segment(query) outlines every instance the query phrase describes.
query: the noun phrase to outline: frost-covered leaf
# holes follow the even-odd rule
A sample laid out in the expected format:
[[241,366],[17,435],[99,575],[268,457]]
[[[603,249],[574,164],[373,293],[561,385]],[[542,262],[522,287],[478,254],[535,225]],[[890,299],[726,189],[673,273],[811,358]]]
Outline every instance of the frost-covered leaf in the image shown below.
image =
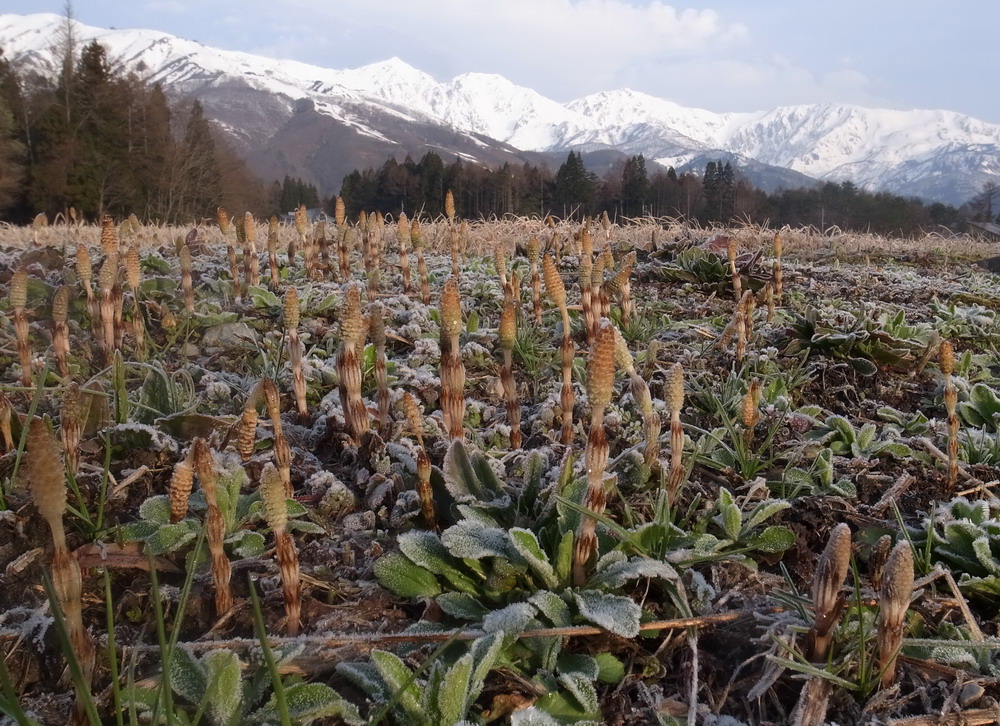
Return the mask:
[[220,724],[229,724],[240,709],[242,697],[240,661],[236,654],[230,651],[214,651],[202,657],[202,663],[205,669],[208,683],[206,697],[214,722]]
[[478,622],[490,612],[480,601],[468,593],[456,592],[446,592],[436,597],[435,601],[445,613],[455,618],[472,622]]
[[120,535],[123,541],[128,542],[134,542],[144,540],[156,532],[160,525],[154,522],[146,521],[137,521],[125,524],[120,531]]
[[558,677],[558,682],[570,693],[580,706],[583,711],[588,714],[600,715],[597,694],[591,679],[577,673],[561,673]]
[[170,666],[170,680],[174,692],[181,696],[191,704],[196,705],[200,703],[205,694],[208,683],[207,675],[203,666],[194,656],[191,652],[181,647],[176,647],[171,651]]
[[374,565],[374,570],[377,580],[382,586],[400,596],[408,598],[432,597],[440,593],[441,589],[435,576],[427,570],[417,565],[401,554],[397,553],[391,553],[378,559]]
[[452,555],[461,559],[482,559],[488,557],[498,557],[506,559],[518,559],[517,555],[504,529],[487,527],[477,522],[463,520],[449,528],[442,533],[441,540],[447,549]]
[[535,706],[513,712],[510,721],[511,726],[560,726],[560,722],[546,712]]
[[571,625],[571,614],[568,605],[556,594],[550,591],[542,590],[535,593],[529,598],[529,602],[556,627],[564,627]]
[[479,695],[484,685],[486,676],[496,663],[502,651],[504,644],[504,638],[497,634],[477,639],[473,644],[470,650],[475,665],[470,680],[468,702],[473,702]]
[[567,674],[577,674],[589,680],[593,680],[597,677],[599,670],[597,662],[593,657],[583,654],[563,654],[558,658],[557,668],[560,673]]
[[371,654],[371,659],[386,685],[387,689],[396,699],[396,703],[411,721],[420,723],[425,720],[421,705],[420,688],[412,672],[400,658],[394,654],[386,651],[374,650]]
[[156,495],[146,499],[139,507],[139,515],[143,520],[160,524],[166,524],[170,522],[170,504],[168,495]]
[[225,544],[236,557],[243,558],[259,557],[265,551],[266,545],[264,536],[258,532],[249,530],[239,530],[225,539]]
[[990,542],[988,538],[984,536],[973,541],[972,548],[978,561],[986,571],[987,575],[1000,576],[1000,564],[993,555],[990,546]]
[[374,700],[385,700],[390,697],[376,667],[371,662],[349,662],[337,664],[336,669],[337,673],[343,676]]
[[535,608],[528,603],[516,603],[490,613],[483,619],[483,630],[489,634],[502,632],[509,636],[521,633],[535,616]]
[[292,519],[287,522],[286,527],[287,531],[293,531],[300,532],[304,534],[310,534],[323,535],[327,534],[327,530],[322,526],[308,520]]
[[610,653],[604,652],[594,656],[596,662],[599,670],[596,678],[602,683],[613,684],[619,683],[624,679],[626,674],[625,667],[621,660]]
[[770,499],[756,505],[748,517],[745,526],[745,531],[751,532],[758,526],[778,513],[791,507],[791,503],[787,500],[775,499]]
[[[285,688],[285,698],[288,714],[293,724],[308,724],[319,718],[332,718],[339,719],[350,726],[362,726],[366,723],[354,705],[344,699],[334,690],[325,684],[317,683],[297,683]],[[273,695],[269,703],[250,717],[251,723],[266,724],[275,724],[281,722]]]
[[644,577],[650,577],[659,578],[671,583],[677,583],[681,580],[675,569],[668,563],[647,558],[636,557],[629,560],[620,560],[608,566],[602,571],[595,574],[588,583],[588,587],[607,587],[613,589],[621,588],[625,583]]
[[194,542],[197,536],[197,524],[189,520],[174,524],[160,525],[146,540],[146,551],[154,555],[160,555],[170,553],[180,549],[185,546]]
[[400,549],[410,560],[431,572],[445,577],[457,590],[472,594],[478,591],[474,580],[469,577],[456,567],[456,561],[445,547],[438,535],[424,530],[415,530],[399,535],[397,539]]
[[469,687],[473,669],[473,658],[471,653],[467,653],[459,659],[455,663],[445,674],[438,694],[437,707],[442,726],[451,726],[464,718],[468,703]]
[[634,637],[638,634],[642,608],[628,597],[605,593],[594,590],[582,590],[572,593],[581,615],[588,620],[612,633],[628,638]]
[[789,528],[782,526],[769,526],[762,532],[749,540],[748,546],[754,549],[765,552],[774,553],[779,553],[788,549],[794,545],[795,541],[795,535]]
[[568,583],[570,578],[572,567],[574,539],[574,534],[573,530],[568,530],[563,535],[559,543],[556,556],[555,571],[559,583],[564,584]]
[[510,500],[490,466],[481,453],[474,451],[470,453],[462,440],[456,440],[451,444],[443,463],[444,482],[449,493],[460,503],[470,503],[497,508],[504,508],[510,505]]
[[514,548],[528,564],[531,569],[539,576],[546,587],[551,588],[558,588],[558,579],[555,571],[545,554],[542,550],[536,537],[533,532],[520,528],[513,528],[508,531],[511,544]]

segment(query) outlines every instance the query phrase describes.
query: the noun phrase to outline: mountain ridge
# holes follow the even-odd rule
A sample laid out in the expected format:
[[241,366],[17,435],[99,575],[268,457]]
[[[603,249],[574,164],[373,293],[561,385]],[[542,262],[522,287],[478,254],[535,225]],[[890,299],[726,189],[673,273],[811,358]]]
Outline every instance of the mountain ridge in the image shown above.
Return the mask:
[[[832,103],[784,106],[762,111],[714,113],[625,88],[601,91],[563,104],[493,73],[464,73],[443,82],[395,57],[353,69],[335,69],[216,48],[159,31],[103,29],[76,23],[80,43],[96,39],[127,69],[145,68],[143,76],[176,96],[201,99],[208,114],[223,126],[259,173],[280,172],[282,156],[304,157],[294,144],[305,142],[288,129],[309,126],[310,142],[341,158],[330,160],[323,174],[308,168],[307,174],[333,192],[349,165],[379,166],[390,155],[418,153],[420,148],[439,148],[458,157],[489,164],[555,157],[571,151],[612,150],[679,167],[701,158],[730,158],[756,183],[770,190],[796,181],[850,181],[863,188],[959,204],[975,194],[985,181],[1000,181],[1000,126],[948,110],[901,111]],[[17,66],[50,75],[56,72],[51,37],[65,18],[54,14],[0,15],[0,46]],[[296,117],[306,101],[317,115],[306,124]],[[283,146],[258,153],[280,139]]]

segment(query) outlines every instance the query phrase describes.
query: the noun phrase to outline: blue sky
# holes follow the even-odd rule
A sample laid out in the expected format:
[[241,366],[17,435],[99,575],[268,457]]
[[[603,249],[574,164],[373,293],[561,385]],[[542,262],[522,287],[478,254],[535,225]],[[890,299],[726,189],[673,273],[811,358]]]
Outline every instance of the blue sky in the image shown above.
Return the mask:
[[[90,25],[153,28],[215,46],[335,67],[353,67],[396,56],[442,80],[467,71],[498,73],[560,101],[625,86],[687,105],[718,111],[763,110],[777,105],[822,102],[845,102],[887,108],[947,108],[1000,124],[1000,97],[995,88],[1000,2],[989,0],[762,0],[734,0],[672,5],[654,0],[331,0],[224,0],[213,2],[179,0],[76,0],[73,5],[77,19]],[[0,12],[62,12],[63,0],[0,0]]]

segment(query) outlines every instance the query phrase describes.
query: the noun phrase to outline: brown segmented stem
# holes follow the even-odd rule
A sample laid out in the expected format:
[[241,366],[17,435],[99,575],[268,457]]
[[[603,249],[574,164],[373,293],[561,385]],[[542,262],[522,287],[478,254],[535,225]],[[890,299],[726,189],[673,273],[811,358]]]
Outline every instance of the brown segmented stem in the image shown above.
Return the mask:
[[27,283],[28,277],[26,269],[22,267],[15,271],[10,283],[9,292],[10,303],[13,313],[16,342],[21,370],[21,385],[29,388],[32,384],[32,360],[28,337],[29,326],[26,308],[27,300]]
[[543,260],[543,268],[546,290],[549,296],[559,308],[562,320],[563,339],[560,350],[562,373],[562,383],[560,395],[561,420],[561,443],[568,445],[572,443],[573,435],[573,411],[575,396],[572,381],[572,367],[575,354],[575,350],[571,335],[571,329],[566,300],[565,286],[550,255],[546,254]]
[[415,219],[410,223],[411,241],[417,258],[418,268],[418,272],[421,282],[421,298],[424,305],[430,305],[430,293],[429,278],[425,259],[423,253],[423,244],[419,220]]
[[253,216],[250,212],[246,212],[244,216],[243,226],[244,234],[244,250],[243,254],[244,270],[244,278],[248,285],[256,286],[260,286],[260,277],[258,252],[256,244],[257,235],[256,226],[256,222]]
[[286,529],[288,519],[286,498],[280,475],[273,465],[269,463],[262,469],[260,491],[265,518],[275,537],[275,555],[281,577],[286,618],[286,630],[288,635],[293,637],[299,634],[301,620],[301,585],[297,553],[291,535]]
[[732,236],[728,238],[727,249],[727,254],[732,282],[733,292],[735,300],[740,301],[743,295],[741,278],[737,270],[736,263],[738,248],[738,239]]
[[632,355],[628,348],[627,343],[618,328],[614,326],[615,342],[615,363],[617,367],[626,372],[630,381],[630,391],[643,416],[645,439],[643,455],[645,465],[651,468],[658,465],[659,450],[659,437],[661,429],[660,415],[654,410],[651,394],[647,383],[637,371]]
[[579,261],[579,280],[581,291],[581,301],[588,340],[592,345],[598,321],[593,309],[593,302],[594,298],[592,292],[593,274],[592,243],[589,230],[585,227],[580,232],[581,251]]
[[231,577],[231,565],[224,551],[225,525],[217,500],[217,481],[214,461],[210,448],[204,439],[196,438],[192,444],[193,454],[193,463],[203,490],[207,507],[205,536],[211,555],[211,570],[215,596],[215,609],[217,617],[222,617],[232,608],[233,602],[230,583]]
[[182,288],[184,293],[185,307],[186,311],[191,315],[194,311],[194,297],[192,273],[193,263],[190,248],[185,244],[180,248],[179,254]]
[[[34,503],[40,515],[49,526],[53,544],[53,552],[50,571],[56,598],[63,614],[70,642],[87,686],[91,683],[95,661],[94,647],[82,619],[82,575],[78,562],[67,547],[63,518],[67,504],[67,492],[64,466],[58,445],[44,420],[36,417],[29,423],[24,469]],[[74,722],[83,724],[83,694],[78,692],[74,709]]]
[[[585,457],[587,474],[587,487],[583,502],[584,506],[595,515],[603,514],[605,507],[604,477],[609,454],[609,449],[603,421],[606,407],[610,403],[613,386],[615,366],[615,339],[613,325],[605,318],[599,325],[588,366],[587,381],[588,401],[592,410]],[[582,586],[586,582],[589,565],[597,552],[596,526],[598,520],[585,513],[581,518],[574,546],[573,569],[573,578],[575,586]]]
[[501,370],[501,382],[503,389],[509,424],[511,428],[510,442],[512,450],[520,448],[522,442],[521,421],[521,413],[513,374],[512,353],[516,338],[516,320],[515,307],[513,301],[508,301],[504,306],[498,332],[499,343],[503,358],[503,364]]
[[361,436],[371,428],[367,408],[361,395],[362,374],[361,367],[361,359],[366,333],[366,327],[361,315],[360,302],[360,294],[357,287],[352,285],[347,291],[347,297],[341,322],[342,343],[337,358],[337,366],[339,377],[339,390],[346,427],[355,444],[360,444]]
[[305,424],[310,420],[306,397],[306,384],[302,360],[302,347],[298,334],[298,327],[300,311],[296,288],[290,284],[286,291],[283,307],[289,359],[289,363],[292,370],[293,388],[299,420]]
[[464,427],[465,399],[464,393],[465,377],[465,369],[460,350],[460,335],[462,327],[461,307],[457,279],[452,275],[445,284],[440,301],[440,318],[441,322],[440,339],[441,358],[440,363],[440,394],[441,408],[449,435],[453,439],[464,439]]
[[0,390],[0,441],[2,441],[5,453],[14,449],[14,445],[12,433],[11,420],[13,409],[7,396]]
[[782,239],[780,233],[775,233],[773,243],[773,247],[775,259],[772,268],[772,279],[775,301],[780,305],[783,292],[782,255]]
[[533,237],[529,240],[528,247],[528,255],[530,264],[530,268],[532,289],[532,302],[535,325],[540,326],[542,322],[541,289],[540,277],[538,268],[540,255],[538,238]]
[[270,287],[274,292],[280,288],[279,268],[277,259],[278,239],[279,227],[277,217],[272,215],[269,221],[267,240],[268,258],[270,277]]
[[103,336],[101,344],[106,364],[110,364],[116,339],[116,312],[115,289],[119,268],[118,254],[113,252],[107,256],[102,264],[98,278],[101,291],[100,308]]
[[423,432],[423,416],[420,405],[412,395],[408,392],[404,392],[400,400],[400,405],[406,418],[411,431],[417,440],[418,446],[424,447]]
[[402,277],[403,291],[407,296],[410,292],[410,273],[409,258],[407,250],[409,245],[410,231],[410,225],[405,213],[401,213],[397,225],[397,239],[399,247],[400,266]]
[[66,457],[67,470],[75,477],[79,467],[79,450],[84,423],[83,406],[79,386],[76,382],[70,382],[67,386],[63,396],[60,408],[60,433]]
[[389,434],[389,418],[390,396],[389,392],[386,357],[385,310],[381,303],[375,303],[369,306],[369,326],[371,338],[376,351],[375,370],[377,392],[378,414],[378,431],[383,438],[387,438]]
[[64,285],[58,288],[53,296],[52,307],[53,333],[53,347],[56,359],[57,367],[60,376],[64,377],[68,376],[69,372],[67,359],[70,347],[67,321],[68,313],[69,288]]
[[684,399],[684,372],[680,363],[675,363],[670,369],[667,388],[667,402],[671,415],[671,456],[670,475],[668,481],[668,499],[673,502],[685,474],[683,462],[683,450],[684,436],[680,416]]

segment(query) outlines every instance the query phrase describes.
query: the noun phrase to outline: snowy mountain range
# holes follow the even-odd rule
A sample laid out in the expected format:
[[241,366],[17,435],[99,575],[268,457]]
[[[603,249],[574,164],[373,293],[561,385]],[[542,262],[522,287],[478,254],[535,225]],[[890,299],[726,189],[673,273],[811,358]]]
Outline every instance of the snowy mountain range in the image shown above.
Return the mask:
[[[493,165],[504,161],[558,164],[569,150],[641,154],[664,165],[700,170],[707,159],[729,159],[763,189],[798,186],[820,180],[851,181],[861,187],[959,204],[974,195],[986,181],[1000,181],[1000,126],[945,110],[893,111],[838,104],[788,106],[760,112],[722,114],[691,108],[626,89],[598,93],[563,104],[493,74],[467,73],[443,83],[396,58],[355,69],[338,70],[213,48],[157,31],[102,29],[78,24],[76,31],[81,44],[96,39],[108,49],[112,58],[178,97],[197,98],[245,154],[253,167],[268,178],[289,174],[316,183],[324,193],[336,192],[345,173],[356,167],[379,166],[390,156],[419,156],[428,150]],[[54,39],[64,19],[55,14],[0,15],[0,47],[20,70],[55,75]]]

